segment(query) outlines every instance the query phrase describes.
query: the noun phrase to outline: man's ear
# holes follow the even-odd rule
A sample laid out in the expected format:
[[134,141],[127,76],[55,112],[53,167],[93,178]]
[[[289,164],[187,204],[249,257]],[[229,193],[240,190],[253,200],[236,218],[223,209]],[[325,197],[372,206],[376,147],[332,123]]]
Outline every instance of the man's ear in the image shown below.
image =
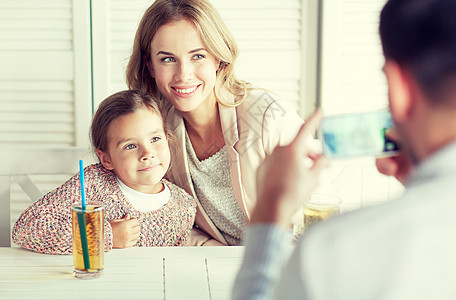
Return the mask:
[[102,165],[108,170],[113,170],[114,168],[110,158],[109,154],[102,151],[98,149],[97,148],[96,153]]
[[415,82],[410,73],[403,68],[395,61],[387,60],[384,66],[384,70],[388,85],[389,106],[394,120],[401,123],[407,120],[414,107],[414,92],[413,87]]
[[155,74],[153,68],[152,63],[149,59],[149,61],[147,61],[146,65],[149,71],[150,75],[154,78],[155,78]]

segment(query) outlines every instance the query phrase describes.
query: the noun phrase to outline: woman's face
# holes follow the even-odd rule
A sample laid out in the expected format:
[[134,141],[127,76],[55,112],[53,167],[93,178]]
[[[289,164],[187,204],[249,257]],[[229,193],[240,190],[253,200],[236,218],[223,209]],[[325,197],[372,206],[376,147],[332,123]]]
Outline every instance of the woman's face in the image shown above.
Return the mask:
[[108,131],[108,148],[106,152],[96,150],[101,162],[107,169],[111,170],[119,177],[121,181],[134,190],[145,193],[156,193],[162,190],[162,185],[160,181],[163,177],[168,169],[170,162],[170,153],[167,138],[163,128],[163,121],[157,114],[149,109],[143,108],[117,118],[111,122]]
[[167,24],[159,28],[151,42],[151,66],[149,66],[151,73],[155,80],[160,93],[180,111],[184,113],[189,112],[213,110],[216,104],[214,89],[219,62],[204,46],[200,36],[193,24],[184,19],[173,23]]

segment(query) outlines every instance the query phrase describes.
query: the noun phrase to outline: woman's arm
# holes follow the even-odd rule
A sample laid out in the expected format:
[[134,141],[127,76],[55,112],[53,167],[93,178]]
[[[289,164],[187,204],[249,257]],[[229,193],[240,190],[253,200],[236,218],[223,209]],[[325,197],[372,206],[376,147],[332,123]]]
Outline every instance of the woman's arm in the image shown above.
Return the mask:
[[200,230],[194,227],[193,227],[189,236],[187,240],[186,246],[225,246],[225,245],[214,239],[213,239],[209,236]]

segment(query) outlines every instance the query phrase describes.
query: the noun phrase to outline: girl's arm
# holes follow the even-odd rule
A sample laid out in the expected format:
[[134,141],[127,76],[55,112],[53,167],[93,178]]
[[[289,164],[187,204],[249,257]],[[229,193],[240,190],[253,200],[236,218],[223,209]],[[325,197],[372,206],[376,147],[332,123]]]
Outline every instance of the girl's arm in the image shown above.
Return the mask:
[[12,234],[13,240],[16,244],[22,247],[39,253],[56,254],[72,254],[72,221],[70,208],[72,203],[80,200],[80,194],[78,181],[80,175],[75,175],[63,185],[52,191],[47,194],[33,204],[24,211],[14,225]]
[[[13,228],[12,236],[14,243],[22,247],[39,253],[56,254],[72,254],[72,226],[71,205],[76,202],[80,202],[81,198],[79,174],[76,174],[61,186],[50,192],[34,203],[24,211],[16,222]],[[110,179],[104,174],[96,164],[85,168],[86,188],[86,199],[96,201],[105,204],[106,199],[102,198],[110,193],[109,183]],[[104,227],[105,245],[105,251],[112,249],[112,230],[108,221],[109,209],[105,206],[105,223]]]

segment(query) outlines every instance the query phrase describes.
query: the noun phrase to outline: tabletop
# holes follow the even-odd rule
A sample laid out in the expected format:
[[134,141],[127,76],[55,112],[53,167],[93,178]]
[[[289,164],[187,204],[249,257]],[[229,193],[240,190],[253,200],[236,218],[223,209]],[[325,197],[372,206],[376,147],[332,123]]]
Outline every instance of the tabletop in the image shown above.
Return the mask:
[[14,247],[0,247],[0,299],[158,299],[230,299],[231,290],[236,274],[240,267],[244,250],[243,246],[215,247],[162,247],[115,249],[105,254],[104,274],[100,278],[83,280],[74,278],[72,274],[72,255],[52,255],[40,254]]

